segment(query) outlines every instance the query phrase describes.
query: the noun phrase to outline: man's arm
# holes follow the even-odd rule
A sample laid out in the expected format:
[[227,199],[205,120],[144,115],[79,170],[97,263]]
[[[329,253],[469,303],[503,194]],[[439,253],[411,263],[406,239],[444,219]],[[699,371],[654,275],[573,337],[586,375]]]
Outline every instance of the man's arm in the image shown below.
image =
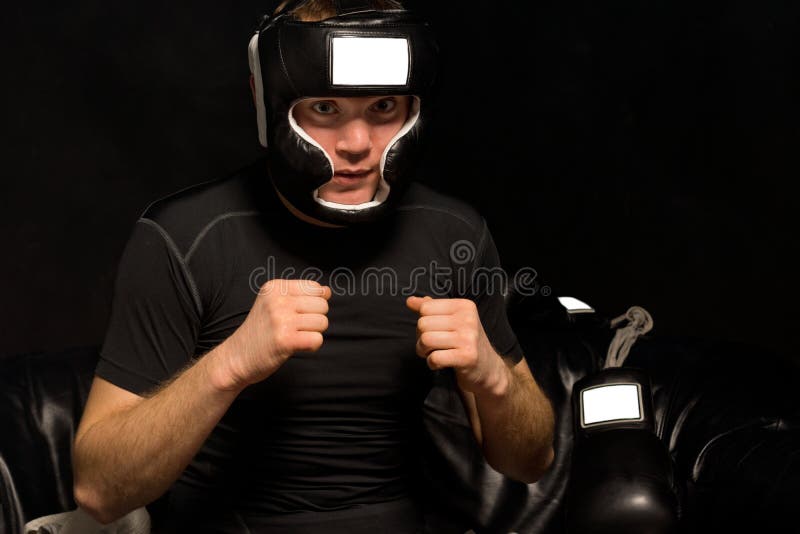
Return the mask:
[[73,455],[74,493],[77,503],[101,523],[108,523],[158,498],[177,479],[240,392],[249,385],[266,379],[297,351],[316,351],[322,346],[322,332],[327,329],[328,300],[331,295],[331,289],[309,280],[272,280],[263,285],[244,323],[227,339],[154,393],[143,398],[118,387],[100,378],[95,379],[76,435]]
[[98,377],[94,380],[76,436],[73,457],[74,477],[74,495],[77,503],[101,523],[111,522],[134,509],[152,502],[165,492],[187,465],[238,394],[236,389],[225,389],[215,377],[219,372],[215,367],[225,346],[221,344],[165,386],[145,398],[135,395]]
[[507,386],[477,394],[463,389],[460,384],[458,388],[477,441],[482,447],[487,462],[496,470],[508,476],[527,483],[532,483],[539,479],[549,467],[554,457],[552,445],[554,422],[554,416],[550,402],[536,383],[525,360],[515,364],[501,358],[508,371]]
[[476,438],[481,445],[488,463],[501,473],[527,483],[536,482],[547,469],[554,456],[552,445],[554,426],[554,417],[550,403],[535,381],[524,359],[512,366],[496,353],[484,332],[475,302],[467,299],[440,299],[409,297],[407,306],[419,314],[417,353],[426,359],[430,369],[452,368]]

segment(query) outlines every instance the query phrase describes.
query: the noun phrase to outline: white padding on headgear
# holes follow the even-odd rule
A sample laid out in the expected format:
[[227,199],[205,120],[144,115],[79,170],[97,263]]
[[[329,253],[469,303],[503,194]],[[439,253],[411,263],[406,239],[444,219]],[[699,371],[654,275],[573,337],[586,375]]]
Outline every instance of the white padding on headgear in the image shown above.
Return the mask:
[[320,150],[324,154],[328,161],[331,169],[332,174],[331,177],[333,176],[334,168],[333,162],[330,156],[319,143],[315,140],[301,127],[297,123],[293,115],[293,109],[303,99],[299,99],[291,105],[288,111],[288,120],[291,127],[300,137]]
[[408,82],[409,66],[409,51],[408,38],[362,37],[334,37],[331,41],[331,77],[332,85],[357,86],[405,86]]
[[[319,204],[329,208],[348,211],[356,211],[377,206],[384,202],[388,197],[390,190],[390,186],[384,177],[384,169],[386,157],[393,145],[411,129],[418,119],[420,111],[419,100],[417,96],[412,96],[412,108],[408,118],[401,129],[397,133],[387,144],[380,161],[380,170],[381,178],[374,196],[372,200],[359,204],[344,204],[327,201],[319,197],[319,188],[315,189],[312,194],[314,200]],[[334,165],[331,157],[318,142],[311,137],[307,132],[298,125],[293,115],[293,108],[303,99],[299,99],[292,104],[288,112],[288,118],[291,128],[303,139],[320,150],[324,154],[330,165],[332,172],[331,178],[333,177]]]
[[264,102],[264,94],[259,53],[258,41],[259,39],[259,33],[257,33],[251,38],[248,49],[248,56],[250,71],[254,78],[255,96],[257,115],[258,132],[260,145],[267,147],[267,133],[266,110]]
[[388,154],[398,140],[408,133],[418,120],[420,113],[420,102],[418,96],[411,96],[411,109],[408,118],[402,128],[397,133],[388,143],[382,155],[380,163],[380,169],[382,180],[383,181],[385,162]]

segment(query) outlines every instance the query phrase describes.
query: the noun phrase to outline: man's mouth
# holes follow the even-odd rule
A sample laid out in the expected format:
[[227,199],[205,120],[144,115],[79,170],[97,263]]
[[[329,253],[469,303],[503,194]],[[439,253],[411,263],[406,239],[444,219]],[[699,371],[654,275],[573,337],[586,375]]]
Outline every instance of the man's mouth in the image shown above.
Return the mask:
[[371,176],[374,170],[370,169],[344,169],[335,172],[331,181],[334,184],[344,187],[361,187]]
[[334,173],[334,176],[342,178],[349,180],[356,180],[365,178],[369,176],[371,172],[371,169],[347,169],[345,170],[339,170]]

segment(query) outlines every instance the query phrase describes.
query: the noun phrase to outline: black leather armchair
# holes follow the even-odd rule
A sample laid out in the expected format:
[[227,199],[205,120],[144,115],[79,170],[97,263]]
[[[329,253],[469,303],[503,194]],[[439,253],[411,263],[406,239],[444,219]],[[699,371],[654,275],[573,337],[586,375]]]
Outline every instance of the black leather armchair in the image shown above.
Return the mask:
[[[678,532],[703,533],[748,530],[754,532],[796,532],[794,507],[800,500],[800,401],[797,388],[800,373],[795,363],[757,347],[706,339],[670,338],[651,335],[637,339],[623,366],[642,369],[650,376],[656,433],[663,443],[673,467],[673,490],[677,500]],[[448,465],[440,465],[433,480],[439,483],[438,494],[454,496],[447,505],[459,517],[470,517],[475,532],[508,533],[566,532],[567,516],[585,512],[566,507],[574,440],[574,425],[571,396],[573,385],[585,376],[599,372],[614,334],[609,317],[596,313],[569,314],[554,297],[517,297],[510,295],[508,313],[536,379],[551,398],[557,418],[555,442],[556,460],[548,473],[536,484],[524,485],[500,476],[480,462],[479,452],[468,446],[466,419],[448,426],[435,421],[430,425]],[[428,400],[438,397],[436,403],[456,402],[452,393],[445,388],[436,388]],[[656,525],[649,529],[634,532],[664,532]],[[597,532],[627,532],[614,528]],[[464,488],[468,491],[454,492],[452,488]]]
[[[758,348],[698,339],[679,339],[648,336],[636,341],[624,365],[645,370],[651,378],[656,428],[672,462],[680,532],[720,532],[744,529],[761,532],[793,531],[794,507],[800,500],[800,406],[796,390],[798,371],[793,364]],[[614,332],[607,317],[597,313],[569,314],[555,297],[508,295],[509,314],[535,376],[552,401],[557,417],[555,460],[549,472],[536,484],[528,485],[505,478],[486,465],[473,439],[456,393],[444,383],[437,384],[426,401],[428,429],[435,445],[425,460],[440,513],[429,517],[432,532],[523,533],[565,532],[567,514],[582,513],[565,505],[573,447],[572,387],[579,379],[600,369]],[[54,354],[30,354],[0,359],[0,534],[19,534],[26,520],[72,509],[71,441],[87,395],[97,357],[96,347],[85,347]],[[157,531],[160,509],[157,502],[149,508]]]

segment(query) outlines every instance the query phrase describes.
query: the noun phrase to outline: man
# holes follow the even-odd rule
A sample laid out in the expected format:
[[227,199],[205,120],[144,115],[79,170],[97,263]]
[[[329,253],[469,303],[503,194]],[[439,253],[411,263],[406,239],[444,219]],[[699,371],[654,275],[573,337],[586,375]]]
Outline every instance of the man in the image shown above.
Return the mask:
[[[261,143],[268,147],[268,157],[227,178],[195,186],[153,203],[138,220],[119,266],[112,313],[97,372],[75,440],[75,496],[79,505],[104,524],[169,492],[167,531],[264,532],[420,532],[427,502],[418,458],[424,449],[423,402],[436,372],[454,378],[475,435],[492,467],[524,482],[534,482],[552,462],[552,410],[530,373],[505,316],[502,295],[476,275],[500,264],[484,221],[471,207],[408,181],[435,75],[435,47],[428,27],[404,11],[375,11],[386,2],[292,2],[263,25],[251,44],[250,56]],[[467,258],[453,254],[455,246],[466,246]]]

